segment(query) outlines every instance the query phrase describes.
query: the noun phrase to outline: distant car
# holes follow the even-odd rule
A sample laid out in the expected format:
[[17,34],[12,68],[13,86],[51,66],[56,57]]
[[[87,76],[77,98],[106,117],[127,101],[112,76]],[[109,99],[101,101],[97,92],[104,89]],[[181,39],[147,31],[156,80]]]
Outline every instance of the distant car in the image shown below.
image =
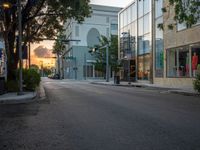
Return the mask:
[[53,79],[59,79],[59,74],[52,74],[48,75],[48,78]]
[[53,79],[59,79],[59,74],[54,74],[52,78]]

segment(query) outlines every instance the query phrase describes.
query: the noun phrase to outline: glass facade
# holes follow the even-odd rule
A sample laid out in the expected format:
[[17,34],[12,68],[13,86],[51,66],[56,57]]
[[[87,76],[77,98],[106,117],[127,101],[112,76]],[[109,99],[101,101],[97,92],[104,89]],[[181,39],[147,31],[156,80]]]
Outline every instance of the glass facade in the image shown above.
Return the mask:
[[163,6],[163,0],[156,0],[155,3],[155,58],[154,56],[155,60],[155,77],[163,77],[164,75],[164,49],[163,34],[163,30],[158,28],[159,23],[160,24],[163,24],[163,14],[161,9]]
[[130,6],[121,12],[119,16],[120,20],[120,25],[119,29],[120,33],[120,58],[124,64],[124,78],[127,78],[127,72],[130,71],[130,78],[132,79],[145,80],[149,80],[150,68],[150,64],[151,40],[151,6],[151,0],[135,0]]

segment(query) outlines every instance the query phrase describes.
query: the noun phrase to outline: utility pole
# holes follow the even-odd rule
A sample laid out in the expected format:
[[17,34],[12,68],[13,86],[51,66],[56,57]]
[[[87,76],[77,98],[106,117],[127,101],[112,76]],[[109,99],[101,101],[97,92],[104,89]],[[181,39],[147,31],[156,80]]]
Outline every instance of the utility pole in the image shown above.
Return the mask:
[[106,48],[106,82],[109,82],[109,52],[108,47],[109,45],[107,43]]
[[85,71],[85,80],[87,80],[87,62],[86,53],[84,53],[84,59]]
[[128,84],[131,84],[130,75],[130,59],[131,51],[130,38],[130,29],[128,32],[128,49],[129,53],[128,56],[129,54],[128,61]]
[[22,57],[22,25],[21,10],[21,0],[16,1],[19,3],[17,3],[18,11],[18,23],[19,33],[18,31],[19,35],[19,90],[18,95],[23,95],[23,88],[22,83],[23,85],[22,81],[23,83],[22,78],[23,80],[22,71],[23,64],[22,60],[23,62]]
[[[105,45],[97,49],[100,49],[98,50],[106,48],[106,82],[109,82],[109,43]],[[92,50],[95,51],[95,48]]]

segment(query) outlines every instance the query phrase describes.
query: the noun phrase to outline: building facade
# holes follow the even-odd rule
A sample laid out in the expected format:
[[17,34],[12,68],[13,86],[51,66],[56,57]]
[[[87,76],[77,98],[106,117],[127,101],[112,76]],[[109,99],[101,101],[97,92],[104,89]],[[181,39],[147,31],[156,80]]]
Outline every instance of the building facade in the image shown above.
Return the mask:
[[[200,68],[200,37],[199,39],[200,27],[199,22],[195,25],[188,29],[185,24],[174,24],[174,8],[169,7],[168,1],[158,0],[135,0],[128,6],[119,13],[119,58],[123,64],[123,68],[121,71],[121,78],[125,80],[129,78],[135,81],[145,81],[152,83],[159,84],[163,86],[178,87],[192,87],[192,81]],[[163,7],[167,7],[167,12],[163,13],[162,10]],[[168,24],[173,24],[173,28],[169,29]]]
[[120,73],[121,75],[121,79],[124,80],[129,80],[136,81],[134,80],[140,81],[138,80],[145,81],[150,81],[152,62],[152,27],[152,5],[151,0],[135,0],[128,6],[119,13],[119,58],[121,61],[123,68]]
[[172,7],[168,7],[169,5],[168,1],[164,1],[163,6],[167,8],[167,12],[163,14],[164,40],[164,74],[163,78],[155,78],[155,83],[166,85],[173,87],[192,87],[192,82],[197,73],[200,68],[200,36],[199,38],[200,32],[200,21],[196,24],[189,28],[188,29],[184,23],[180,24],[178,23],[174,25],[172,29],[169,29],[168,26],[169,24],[173,24],[174,22],[173,18],[175,13],[173,8]]
[[[65,54],[62,60],[62,66],[63,74],[64,78],[72,79],[76,79],[80,80],[88,78],[94,78],[103,77],[102,73],[99,72],[95,70],[95,68],[93,64],[95,61],[91,54],[89,52],[90,49],[96,45],[99,44],[99,39],[101,35],[103,35],[109,38],[111,34],[112,35],[117,35],[118,33],[118,13],[121,9],[122,8],[105,6],[95,5],[91,5],[92,11],[91,17],[87,18],[85,18],[85,20],[82,24],[78,24],[76,21],[72,20],[68,20],[65,25],[65,29],[66,29],[65,33],[68,40],[73,40],[66,44],[66,49]],[[79,41],[72,41],[74,40],[81,40]]]

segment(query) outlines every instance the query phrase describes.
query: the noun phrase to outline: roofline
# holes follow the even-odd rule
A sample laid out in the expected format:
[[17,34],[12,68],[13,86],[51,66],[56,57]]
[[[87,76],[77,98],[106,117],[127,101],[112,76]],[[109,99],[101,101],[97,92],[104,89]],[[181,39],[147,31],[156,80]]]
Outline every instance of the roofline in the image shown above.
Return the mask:
[[129,7],[137,1],[135,0],[134,0],[131,2],[125,7],[120,11],[119,11],[118,15],[119,14],[121,13]]

